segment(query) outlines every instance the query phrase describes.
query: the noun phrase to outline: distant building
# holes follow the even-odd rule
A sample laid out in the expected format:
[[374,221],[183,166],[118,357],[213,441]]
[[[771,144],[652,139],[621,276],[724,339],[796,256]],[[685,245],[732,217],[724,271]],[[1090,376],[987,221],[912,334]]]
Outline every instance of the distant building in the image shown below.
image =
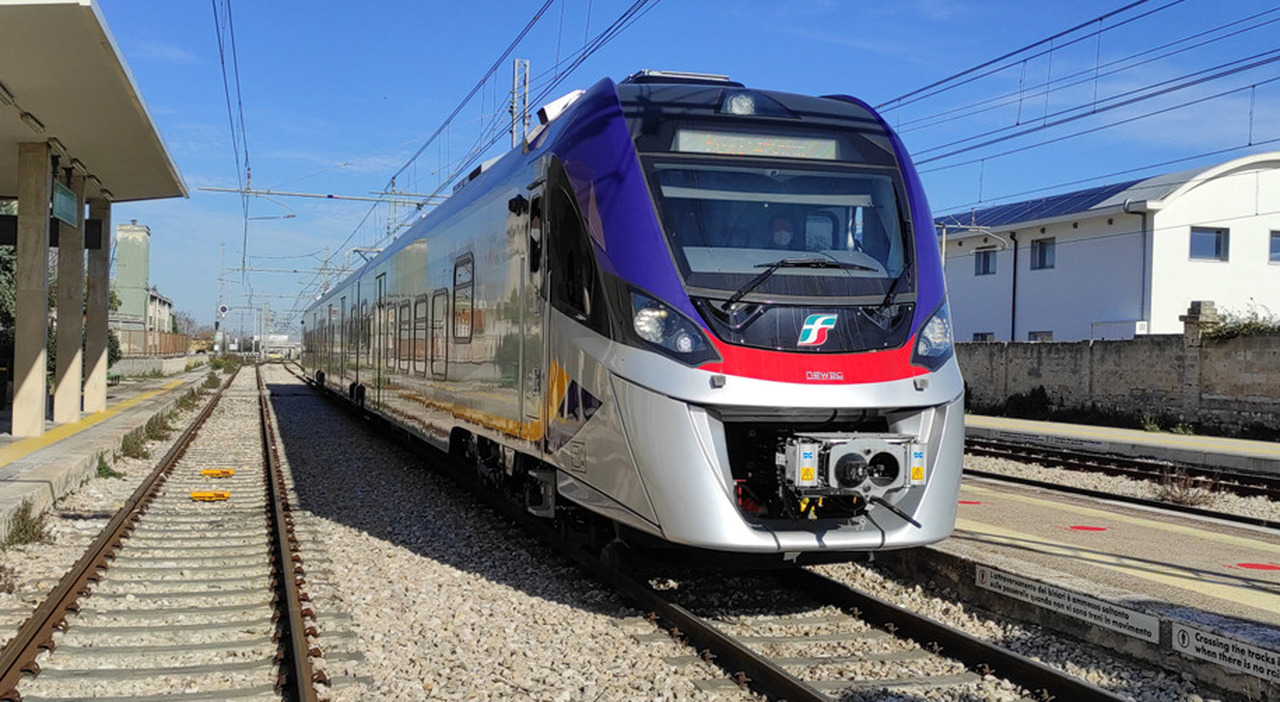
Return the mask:
[[1245,157],[1218,165],[939,217],[935,222],[944,234],[946,275],[955,335],[960,341],[1121,339],[1143,334],[1182,333],[1180,318],[1193,300],[1213,300],[1218,310],[1280,314],[1280,151]]
[[150,231],[146,225],[139,225],[136,220],[116,226],[114,288],[121,304],[111,315],[112,326],[123,331],[144,331],[155,328],[148,324],[151,290],[149,283],[149,263]]

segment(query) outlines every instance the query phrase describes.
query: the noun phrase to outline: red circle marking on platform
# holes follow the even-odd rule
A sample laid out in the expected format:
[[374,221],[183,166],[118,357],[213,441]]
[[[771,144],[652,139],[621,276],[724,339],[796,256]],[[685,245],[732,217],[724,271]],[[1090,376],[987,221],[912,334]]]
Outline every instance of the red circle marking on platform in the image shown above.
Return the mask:
[[1257,570],[1261,570],[1280,571],[1280,564],[1270,563],[1238,563],[1236,567]]
[[983,504],[979,501],[967,500],[959,500],[959,504],[968,505],[978,505]]
[[1073,525],[1068,528],[1072,530],[1082,531],[1099,532],[1108,530],[1104,527],[1091,526],[1079,525]]

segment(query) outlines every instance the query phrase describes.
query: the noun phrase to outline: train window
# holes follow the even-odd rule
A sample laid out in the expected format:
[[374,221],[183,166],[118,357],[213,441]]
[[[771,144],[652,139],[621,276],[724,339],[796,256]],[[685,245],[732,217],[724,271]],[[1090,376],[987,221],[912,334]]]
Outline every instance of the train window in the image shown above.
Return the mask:
[[399,306],[398,324],[397,357],[400,370],[407,372],[410,366],[411,348],[411,330],[410,303],[406,301]]
[[531,201],[530,210],[529,239],[528,252],[530,273],[536,273],[541,269],[542,246],[543,238],[542,234],[544,227],[541,196],[534,196]]
[[467,343],[471,341],[474,317],[473,303],[474,285],[474,257],[468,253],[456,259],[454,268],[453,315],[453,338],[456,343]]
[[414,373],[420,375],[425,373],[427,314],[427,301],[426,296],[421,296],[414,302],[413,323],[413,349],[412,353]]
[[384,306],[383,323],[381,333],[383,341],[384,353],[384,366],[389,369],[394,368],[395,350],[395,324],[396,310],[394,305],[388,304]]
[[551,275],[549,297],[553,307],[605,334],[608,325],[604,315],[603,294],[587,229],[575,196],[569,186],[569,181],[559,161],[554,161],[548,173],[547,216],[549,230],[548,267],[555,272]]
[[448,317],[448,291],[444,287],[433,292],[431,307],[430,342],[430,363],[432,376],[444,377],[446,373],[447,361],[447,330],[446,321]]
[[366,360],[366,364],[371,365],[374,359],[372,349],[372,340],[371,331],[372,325],[367,302],[362,302],[360,310],[361,330],[361,344],[365,350]]

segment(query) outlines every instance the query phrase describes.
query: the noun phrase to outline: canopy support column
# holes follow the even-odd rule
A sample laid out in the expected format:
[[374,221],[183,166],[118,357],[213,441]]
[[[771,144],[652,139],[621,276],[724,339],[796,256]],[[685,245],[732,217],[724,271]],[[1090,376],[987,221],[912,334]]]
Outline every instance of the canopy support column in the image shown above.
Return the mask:
[[48,325],[48,288],[49,214],[52,185],[50,149],[46,142],[19,144],[18,232],[15,283],[16,292],[14,370],[14,392],[12,416],[12,437],[34,437],[44,434],[47,405],[46,352]]

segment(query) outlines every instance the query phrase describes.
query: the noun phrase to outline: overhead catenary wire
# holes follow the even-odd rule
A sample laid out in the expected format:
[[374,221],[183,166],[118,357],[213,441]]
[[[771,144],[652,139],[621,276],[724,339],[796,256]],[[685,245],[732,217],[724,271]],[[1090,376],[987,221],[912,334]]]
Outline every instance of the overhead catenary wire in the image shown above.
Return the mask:
[[[550,79],[545,72],[533,81],[537,92],[530,104],[540,104],[588,58],[649,12],[661,0],[635,0],[618,18],[575,51],[568,54],[549,71]],[[505,112],[495,111],[477,138],[461,157],[449,160],[448,166],[439,169],[444,173],[438,185],[414,208],[389,230],[397,229],[416,217],[457,178],[474,167],[475,162],[496,145],[506,134],[501,128]],[[301,311],[300,307],[313,301],[319,292],[320,281],[318,277],[304,285],[293,308],[285,315],[290,324]],[[514,41],[455,111],[459,113],[465,105],[484,85],[515,48],[518,41]],[[395,174],[400,175],[413,165],[434,140],[437,144],[441,133],[447,133],[447,123],[442,125]],[[336,251],[344,250],[375,213],[377,206],[373,206],[365,215]],[[540,8],[537,16],[541,16],[554,0],[550,0]],[[522,39],[532,25],[528,25],[516,39]]]
[[[1022,60],[1039,57],[1093,37],[1098,33],[1105,32],[1165,10],[1186,0],[1172,0],[1159,7],[1075,38],[1063,44],[1054,44],[1057,40],[1143,5],[1150,0],[1137,0],[1117,9],[1086,21],[1048,37],[1009,52],[997,57],[876,105],[876,110],[887,110],[904,106],[957,88],[987,76],[1004,70]],[[1015,61],[1011,64],[1002,62],[1046,45],[1050,48]]]
[[[1280,6],[1154,47],[1084,69],[1033,86],[1024,86],[997,96],[934,112],[916,118],[897,121],[894,126],[900,135],[944,124],[959,118],[971,117],[1024,101],[1026,93],[1036,93],[1043,89],[1058,92],[1103,78],[1114,76],[1157,61],[1179,55],[1267,27],[1280,21],[1280,16],[1255,23],[1230,32],[1161,53],[1157,53],[1241,24],[1280,12]],[[1022,123],[1020,113],[1015,123]]]

